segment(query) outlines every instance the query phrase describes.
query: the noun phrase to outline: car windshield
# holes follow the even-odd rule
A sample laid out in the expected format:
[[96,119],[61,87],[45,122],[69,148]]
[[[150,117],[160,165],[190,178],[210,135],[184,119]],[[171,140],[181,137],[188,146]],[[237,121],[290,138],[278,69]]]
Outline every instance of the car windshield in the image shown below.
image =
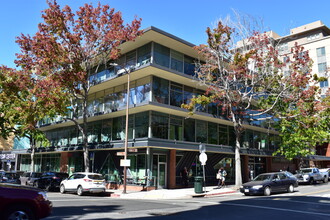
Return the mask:
[[272,175],[268,174],[261,174],[263,175],[259,175],[252,181],[260,181],[271,180]]
[[102,175],[88,175],[88,178],[95,180],[103,180],[104,178],[103,179]]
[[36,178],[41,177],[41,173],[34,173],[30,176],[33,178]]
[[304,174],[305,174],[313,172],[312,171],[312,169],[303,169],[298,172]]

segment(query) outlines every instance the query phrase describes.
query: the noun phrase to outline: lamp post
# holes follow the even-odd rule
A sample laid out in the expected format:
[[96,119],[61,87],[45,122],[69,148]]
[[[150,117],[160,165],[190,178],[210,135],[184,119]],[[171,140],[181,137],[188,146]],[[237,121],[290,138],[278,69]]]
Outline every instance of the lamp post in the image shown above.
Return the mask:
[[125,131],[125,135],[124,152],[124,162],[125,160],[124,169],[124,173],[123,190],[122,194],[126,194],[127,176],[127,166],[126,162],[127,160],[128,142],[128,128],[129,108],[130,90],[130,70],[128,70],[127,73],[127,92],[126,109],[126,116]]

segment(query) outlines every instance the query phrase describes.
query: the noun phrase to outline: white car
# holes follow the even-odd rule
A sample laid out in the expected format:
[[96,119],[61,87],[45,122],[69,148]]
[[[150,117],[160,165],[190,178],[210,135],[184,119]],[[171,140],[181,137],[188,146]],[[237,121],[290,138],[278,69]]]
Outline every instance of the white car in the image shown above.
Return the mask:
[[60,191],[61,193],[70,192],[75,192],[80,196],[84,194],[85,193],[104,193],[106,189],[105,184],[105,180],[102,175],[102,174],[95,173],[81,172],[76,172],[78,173],[74,173],[66,179],[61,182],[60,187]]

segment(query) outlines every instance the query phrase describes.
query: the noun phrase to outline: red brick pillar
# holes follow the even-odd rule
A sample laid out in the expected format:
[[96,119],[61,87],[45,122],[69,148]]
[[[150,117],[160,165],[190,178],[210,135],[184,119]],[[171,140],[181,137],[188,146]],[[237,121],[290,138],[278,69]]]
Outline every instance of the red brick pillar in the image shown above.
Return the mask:
[[171,149],[169,155],[169,166],[168,178],[169,176],[168,183],[168,187],[169,189],[173,189],[176,188],[176,151],[175,149]]
[[265,169],[266,167],[265,171],[267,172],[271,172],[272,170],[272,157],[268,157],[267,156],[266,161],[265,167],[266,165]]
[[249,166],[248,168],[249,156],[247,155],[242,155],[242,172],[243,182],[248,182],[249,180]]
[[60,165],[60,172],[66,172],[67,174],[68,170],[68,152],[61,152]]
[[327,144],[326,156],[329,157],[330,157],[330,143]]

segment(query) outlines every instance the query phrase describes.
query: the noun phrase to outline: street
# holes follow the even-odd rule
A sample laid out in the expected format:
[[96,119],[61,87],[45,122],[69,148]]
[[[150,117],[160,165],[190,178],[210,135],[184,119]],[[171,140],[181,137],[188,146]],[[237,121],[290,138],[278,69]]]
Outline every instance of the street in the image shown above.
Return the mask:
[[169,219],[173,220],[182,219],[203,219],[207,220],[214,219],[268,219],[266,220],[279,219],[283,220],[290,219],[330,219],[330,183],[312,185],[301,185],[296,189],[294,193],[285,193],[275,194],[268,197],[262,196],[245,196],[240,193],[225,194],[220,196],[214,197],[198,198],[174,200],[137,200],[114,198],[106,196],[97,196],[93,195],[80,197],[75,194],[71,194],[49,193],[49,197],[52,202],[54,207],[52,215],[45,219],[146,219]]

